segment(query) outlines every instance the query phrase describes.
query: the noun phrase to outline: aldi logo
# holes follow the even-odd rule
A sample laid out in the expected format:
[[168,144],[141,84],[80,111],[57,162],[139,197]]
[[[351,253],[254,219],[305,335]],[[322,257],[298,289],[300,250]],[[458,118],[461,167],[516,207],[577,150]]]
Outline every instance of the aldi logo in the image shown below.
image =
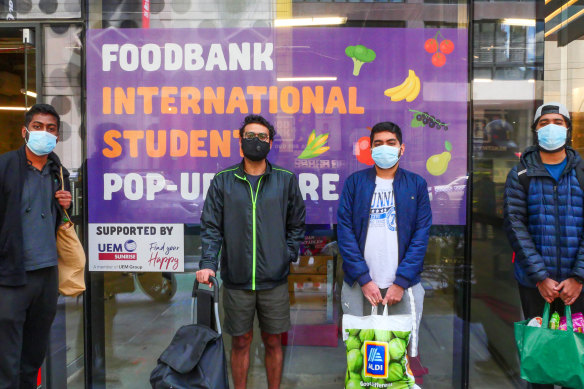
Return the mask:
[[365,341],[364,344],[365,351],[364,355],[365,377],[376,378],[387,378],[388,374],[389,355],[388,344],[387,342],[370,341]]

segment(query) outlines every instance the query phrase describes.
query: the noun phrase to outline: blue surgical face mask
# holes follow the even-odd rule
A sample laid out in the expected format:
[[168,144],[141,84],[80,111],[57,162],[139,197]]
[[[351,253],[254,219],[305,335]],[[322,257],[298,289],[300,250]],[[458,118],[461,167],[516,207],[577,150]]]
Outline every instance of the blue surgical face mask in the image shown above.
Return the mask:
[[566,144],[567,138],[567,128],[562,126],[551,123],[537,130],[537,134],[538,142],[539,146],[544,150],[548,151],[552,151],[560,149]]
[[387,169],[391,168],[396,165],[400,158],[400,148],[386,145],[381,145],[373,148],[372,151],[372,158],[377,166],[383,169]]
[[28,129],[26,130],[29,134],[28,140],[26,142],[27,146],[31,152],[38,156],[43,156],[48,154],[52,152],[56,145],[57,141],[57,137],[45,131],[29,131]]

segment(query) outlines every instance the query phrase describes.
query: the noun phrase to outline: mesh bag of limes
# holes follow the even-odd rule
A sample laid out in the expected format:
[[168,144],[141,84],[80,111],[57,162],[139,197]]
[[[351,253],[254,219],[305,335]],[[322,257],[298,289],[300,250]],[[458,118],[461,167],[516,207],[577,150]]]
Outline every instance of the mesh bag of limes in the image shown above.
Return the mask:
[[343,339],[346,345],[347,361],[347,369],[345,379],[345,389],[368,388],[389,388],[393,389],[410,388],[419,388],[416,384],[408,363],[408,346],[412,337],[417,332],[413,328],[415,315],[387,315],[387,308],[382,315],[377,315],[375,307],[372,315],[362,317],[344,314],[343,319]]

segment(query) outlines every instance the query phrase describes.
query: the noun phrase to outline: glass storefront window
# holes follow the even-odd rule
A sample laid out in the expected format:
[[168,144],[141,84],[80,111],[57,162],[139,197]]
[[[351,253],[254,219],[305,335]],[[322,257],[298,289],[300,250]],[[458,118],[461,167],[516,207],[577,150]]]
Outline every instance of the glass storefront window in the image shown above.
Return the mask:
[[[422,281],[426,293],[424,314],[420,332],[420,357],[415,368],[418,381],[435,388],[458,387],[462,374],[460,346],[463,342],[462,335],[461,303],[465,287],[464,277],[466,169],[465,117],[460,122],[446,123],[450,116],[446,111],[429,113],[427,122],[423,110],[418,113],[420,128],[410,127],[417,114],[408,112],[407,119],[387,117],[387,104],[380,101],[374,105],[374,120],[403,120],[403,129],[410,154],[410,169],[428,174],[425,167],[428,155],[449,153],[444,147],[445,140],[458,146],[453,164],[459,167],[456,174],[450,174],[441,185],[435,184],[430,187],[436,225],[432,228]],[[461,33],[464,38],[455,44],[466,46],[466,10],[459,2],[440,2],[427,6],[421,3],[408,4],[410,11],[405,12],[404,5],[361,2],[346,2],[337,10],[331,2],[267,2],[229,7],[219,2],[202,14],[198,4],[168,2],[152,5],[147,22],[136,13],[137,3],[130,12],[124,5],[110,2],[92,3],[88,9],[90,28],[116,28],[123,35],[127,28],[164,28],[170,40],[174,39],[172,30],[188,28],[192,30],[176,30],[178,34],[190,34],[194,41],[209,36],[220,37],[225,27],[246,28],[268,28],[274,26],[274,20],[313,17],[338,13],[347,20],[340,26],[353,29],[356,44],[371,31],[419,31],[425,37],[420,45],[401,52],[404,61],[416,61],[415,57],[424,53],[428,71],[436,69],[431,54],[423,51],[424,40],[435,35],[439,42],[447,38],[437,33]],[[143,387],[147,385],[149,372],[177,329],[189,321],[190,291],[200,255],[199,230],[196,224],[189,224],[184,239],[189,252],[185,259],[185,274],[171,275],[175,285],[165,300],[152,299],[140,285],[140,273],[113,272],[91,274],[92,284],[100,286],[92,303],[93,335],[96,342],[103,344],[103,352],[97,349],[93,384],[114,387],[122,382],[128,387]],[[341,317],[340,292],[343,276],[336,240],[334,209],[325,204],[327,224],[308,222],[305,242],[298,265],[292,265],[289,286],[293,329],[283,337],[285,354],[282,387],[339,387],[345,379],[346,354],[340,334]],[[331,115],[278,113],[273,118],[278,134],[275,144],[280,155],[303,152],[298,139],[306,141],[314,128],[329,133],[328,145],[333,153],[345,152],[348,142],[359,142],[373,122],[343,129],[343,116],[336,113]],[[277,36],[274,78],[294,76],[303,65],[298,62],[298,51],[305,51],[308,57],[319,50],[311,41],[300,41],[302,27],[285,30],[271,29]],[[459,60],[463,82],[456,84],[445,66],[445,84],[427,84],[424,99],[440,101],[441,90],[448,85],[464,95],[467,69],[466,55],[462,50],[458,55],[445,57],[449,65]],[[248,387],[265,387],[264,351],[256,318],[250,363]],[[420,139],[423,133],[437,137],[441,149],[434,150]],[[153,287],[166,291],[165,274],[153,273]],[[448,138],[446,132],[437,132],[435,126],[441,119],[458,135]],[[148,119],[137,117],[133,127],[154,126]],[[313,201],[324,195],[319,191],[305,194],[305,201]],[[304,162],[298,160],[286,168],[301,169]],[[352,161],[351,170],[367,167],[357,161]],[[338,66],[344,58],[330,58],[332,66]],[[327,74],[327,67],[316,68],[318,76]],[[198,117],[196,121],[200,128],[205,128],[206,121]],[[230,337],[224,334],[228,355],[230,350]],[[243,78],[237,82],[245,87],[251,84]],[[108,129],[124,130],[122,126],[109,125]],[[371,66],[366,63],[360,68],[366,73]],[[333,193],[340,194],[341,186],[337,183]],[[465,112],[467,99],[454,100],[460,101]],[[324,34],[328,29],[340,27],[319,27]],[[236,29],[229,42],[236,42]],[[381,77],[393,75],[389,69]],[[329,172],[334,173],[343,167],[333,168]],[[427,12],[430,6],[439,12]],[[224,167],[218,162],[216,171]],[[195,205],[190,212],[198,212]]]
[[[425,290],[424,311],[420,332],[420,356],[412,367],[419,385],[425,388],[523,388],[513,336],[513,322],[523,319],[513,268],[513,255],[503,228],[503,194],[506,175],[534,139],[530,127],[535,108],[545,101],[558,101],[568,106],[573,122],[572,146],[584,153],[583,18],[578,2],[556,9],[556,4],[529,0],[464,2],[457,0],[310,0],[238,2],[181,0],[139,1],[18,0],[0,3],[0,114],[7,129],[20,129],[23,109],[38,101],[52,104],[61,115],[63,124],[57,152],[71,173],[75,209],[71,212],[79,235],[84,241],[95,215],[113,215],[107,222],[148,222],[153,208],[161,209],[159,223],[172,219],[184,228],[184,272],[88,271],[88,291],[82,298],[59,298],[59,311],[53,327],[49,354],[41,373],[45,388],[145,388],[158,358],[178,328],[191,320],[191,290],[202,253],[199,219],[202,200],[215,173],[239,158],[238,127],[246,100],[251,113],[255,103],[274,123],[278,132],[270,158],[297,173],[309,209],[306,235],[298,263],[292,265],[288,283],[293,328],[283,336],[284,362],[282,388],[342,387],[345,378],[346,354],[341,335],[342,260],[337,246],[336,203],[347,173],[367,167],[367,132],[375,122],[389,119],[401,124],[407,149],[401,166],[421,174],[428,182],[434,217],[421,283]],[[85,62],[100,35],[142,49],[150,28],[171,43],[240,43],[242,35],[273,44],[273,70],[256,79],[238,71],[196,73],[164,78],[162,70],[129,71],[118,86],[111,84],[112,77],[84,73],[95,64]],[[182,173],[200,173],[185,191],[187,199],[163,195],[151,209],[138,199],[91,211],[101,198],[87,184],[106,171],[124,176],[138,168],[134,183],[112,194],[113,200],[125,190],[137,197],[138,187],[180,186]],[[389,89],[403,82],[408,68],[422,75],[420,97],[412,102],[394,102],[388,96],[370,97],[377,88]],[[256,317],[247,387],[266,388],[265,355]],[[330,113],[318,112],[318,91],[310,81],[289,80],[298,76],[337,76],[319,84],[327,94],[333,85],[358,88],[351,106],[349,92],[333,95]],[[331,53],[330,48],[375,42],[376,37],[385,37],[375,48],[378,62],[363,63],[353,76],[354,61],[341,52]],[[144,131],[145,147],[135,138],[136,153],[151,153],[147,162],[126,154],[110,166],[100,157],[109,146],[119,144],[124,153],[132,147],[127,131]],[[133,100],[137,112],[130,122],[106,115],[90,94],[113,85],[111,111],[126,114]],[[222,115],[217,113],[220,89],[213,89],[213,102],[196,114],[195,89],[182,93],[181,87],[200,87],[201,101],[205,100],[204,85],[226,88]],[[278,28],[277,21],[338,16],[342,24]],[[314,129],[315,136],[327,134],[322,157],[297,158],[305,149]],[[423,48],[426,39],[454,40],[456,50],[442,57]],[[0,136],[0,154],[21,146],[20,131],[4,131]],[[178,88],[150,96],[154,114],[144,111],[145,92],[136,90],[132,101],[130,87]],[[180,154],[185,134],[189,164],[174,156],[174,165],[155,155],[165,148]],[[246,96],[248,86],[278,87],[278,106],[272,110],[270,92]],[[349,111],[365,107],[364,120],[347,120],[339,107],[341,99]],[[447,165],[446,172],[436,175],[426,166],[432,155]],[[104,132],[119,131],[121,141],[104,146]],[[311,92],[312,105],[297,105],[296,95]],[[24,46],[22,29],[29,28],[35,40]],[[107,119],[92,127],[96,106]],[[103,164],[96,170],[85,171],[92,160]],[[243,97],[229,95],[234,87],[242,88]],[[180,115],[160,113],[163,104]],[[225,114],[231,103],[231,120],[216,119]],[[147,174],[163,175],[163,180],[148,181]],[[223,335],[229,359],[231,338]],[[139,59],[147,63],[154,58],[153,53]],[[215,67],[220,68],[220,55],[215,52]],[[131,63],[131,47],[123,60]],[[221,159],[228,149],[233,160]],[[471,6],[474,20],[467,20]]]
[[[84,228],[83,212],[86,203],[83,188],[83,173],[84,149],[82,141],[83,126],[82,91],[82,28],[80,24],[63,24],[43,25],[42,32],[42,48],[43,52],[42,63],[42,91],[43,101],[52,105],[61,117],[60,138],[55,150],[64,166],[69,170],[73,204],[70,213],[78,235],[83,242]],[[84,387],[85,360],[84,339],[84,295],[75,298],[60,296],[58,303],[58,312],[53,325],[47,366],[46,383],[49,387],[75,389]],[[77,7],[77,18],[81,15]],[[60,13],[59,18],[66,17]]]

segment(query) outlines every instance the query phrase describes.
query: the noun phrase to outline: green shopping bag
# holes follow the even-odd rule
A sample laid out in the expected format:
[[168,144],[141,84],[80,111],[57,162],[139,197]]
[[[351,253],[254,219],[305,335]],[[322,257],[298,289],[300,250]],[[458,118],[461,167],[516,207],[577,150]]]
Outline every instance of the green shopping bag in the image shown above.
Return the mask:
[[514,323],[515,340],[519,353],[521,365],[521,377],[530,383],[559,385],[572,388],[584,388],[584,334],[573,332],[573,328],[570,305],[565,307],[567,326],[567,331],[549,329],[550,304],[546,303],[542,317],[542,327],[531,327],[527,325],[528,320]]

